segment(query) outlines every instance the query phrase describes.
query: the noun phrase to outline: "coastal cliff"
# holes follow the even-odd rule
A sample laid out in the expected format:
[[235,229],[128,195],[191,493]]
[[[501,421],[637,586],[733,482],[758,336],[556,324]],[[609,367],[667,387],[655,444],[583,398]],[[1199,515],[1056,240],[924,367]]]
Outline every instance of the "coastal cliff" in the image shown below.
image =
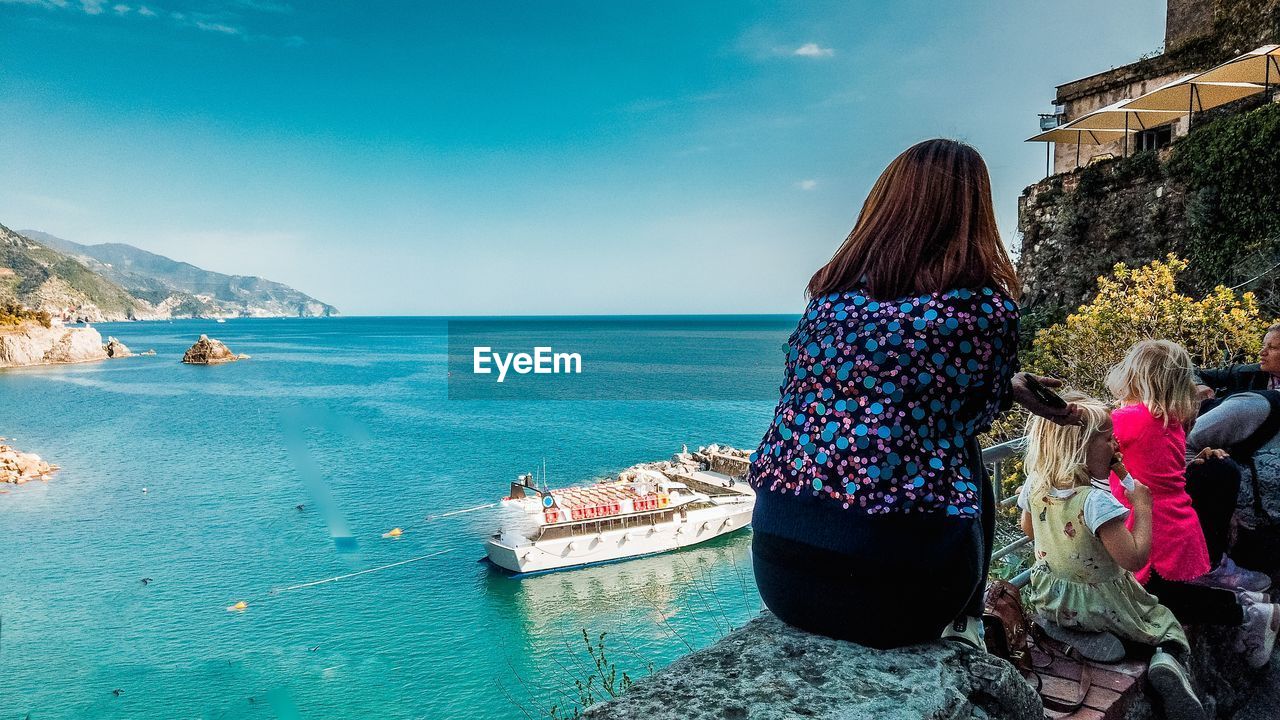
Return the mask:
[[134,316],[138,319],[159,319],[189,317],[327,317],[339,314],[337,309],[289,286],[260,277],[221,274],[121,243],[85,245],[33,230],[21,230],[20,234],[73,259],[103,278],[117,285],[134,298],[138,305]]
[[18,326],[0,330],[0,368],[53,364],[87,362],[107,359],[109,355],[103,344],[100,333],[91,327],[69,328],[56,325],[47,328],[37,323],[29,322]]
[[42,311],[71,322],[92,321],[152,320],[195,317],[326,317],[339,314],[337,309],[291,287],[256,276],[224,275],[123,244],[83,245],[35,231],[16,232],[0,224],[0,303],[11,303]]

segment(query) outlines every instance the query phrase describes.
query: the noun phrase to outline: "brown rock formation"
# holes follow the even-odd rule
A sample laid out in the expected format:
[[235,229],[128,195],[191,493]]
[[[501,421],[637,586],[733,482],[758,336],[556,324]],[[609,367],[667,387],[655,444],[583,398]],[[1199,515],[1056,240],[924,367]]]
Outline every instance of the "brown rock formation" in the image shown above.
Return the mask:
[[128,357],[134,354],[124,344],[115,338],[109,336],[107,342],[103,347],[106,353],[109,358],[119,358]]
[[197,342],[187,350],[181,362],[189,364],[215,364],[235,361],[242,358],[234,353],[222,342],[202,334]]
[[37,455],[18,451],[8,445],[0,444],[0,483],[21,484],[31,480],[37,480],[47,481],[59,468],[44,461]]

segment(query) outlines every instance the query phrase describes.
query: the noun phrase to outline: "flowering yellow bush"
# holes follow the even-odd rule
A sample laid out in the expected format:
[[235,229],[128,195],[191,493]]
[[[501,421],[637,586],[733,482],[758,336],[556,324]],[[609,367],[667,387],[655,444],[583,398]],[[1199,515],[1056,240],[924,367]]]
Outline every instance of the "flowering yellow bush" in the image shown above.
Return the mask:
[[1094,300],[1082,306],[1062,323],[1038,331],[1025,366],[1034,371],[1065,379],[1071,386],[1105,400],[1111,400],[1104,383],[1109,368],[1120,360],[1132,344],[1145,338],[1167,339],[1185,346],[1199,367],[1208,367],[1255,358],[1260,348],[1262,332],[1268,324],[1263,322],[1253,293],[1238,294],[1220,285],[1200,301],[1179,292],[1175,286],[1178,275],[1187,269],[1188,262],[1172,255],[1135,269],[1118,263],[1111,277],[1099,277],[1099,290]]

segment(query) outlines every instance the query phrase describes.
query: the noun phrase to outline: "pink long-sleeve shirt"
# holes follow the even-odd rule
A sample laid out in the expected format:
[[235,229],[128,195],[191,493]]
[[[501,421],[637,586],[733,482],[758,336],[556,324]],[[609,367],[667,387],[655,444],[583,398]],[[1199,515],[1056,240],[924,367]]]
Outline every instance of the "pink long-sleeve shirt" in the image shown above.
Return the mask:
[[[1171,421],[1167,427],[1141,403],[1120,407],[1112,413],[1114,429],[1126,467],[1134,478],[1148,487],[1152,496],[1152,546],[1149,563],[1134,574],[1140,583],[1147,583],[1153,566],[1164,580],[1184,581],[1196,578],[1211,570],[1207,547],[1198,517],[1185,488],[1186,437],[1182,425]],[[1113,494],[1131,509],[1127,494],[1116,475],[1112,474],[1110,483]],[[1135,517],[1130,513],[1125,525],[1132,530]]]

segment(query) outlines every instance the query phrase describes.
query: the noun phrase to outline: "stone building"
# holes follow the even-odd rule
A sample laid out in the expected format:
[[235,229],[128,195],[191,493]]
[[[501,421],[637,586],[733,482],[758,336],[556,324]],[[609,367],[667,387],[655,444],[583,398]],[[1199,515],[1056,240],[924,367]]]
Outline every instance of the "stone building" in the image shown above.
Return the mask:
[[[1167,0],[1165,43],[1161,52],[1132,63],[1058,86],[1054,102],[1060,123],[1072,121],[1087,113],[1118,101],[1138,96],[1190,73],[1204,70],[1264,44],[1277,42],[1275,30],[1280,24],[1280,0]],[[1161,147],[1187,132],[1187,118],[1182,118],[1171,124],[1133,135],[1129,150]],[[1054,173],[1066,172],[1076,168],[1076,145],[1058,144],[1054,150]],[[1080,163],[1084,164],[1096,156],[1120,156],[1124,153],[1123,140],[1106,145],[1080,147]]]
[[[1058,146],[1054,174],[1026,188],[1019,200],[1019,276],[1022,281],[1024,316],[1028,332],[1060,319],[1095,295],[1098,277],[1109,273],[1118,261],[1133,267],[1175,253],[1192,263],[1182,280],[1185,290],[1200,295],[1220,284],[1253,290],[1266,313],[1280,316],[1280,183],[1273,180],[1280,167],[1280,106],[1268,105],[1261,94],[1196,115],[1190,138],[1183,118],[1159,135],[1152,132],[1136,140],[1137,149],[1156,148],[1156,152],[1135,154],[1131,144],[1130,159],[1086,164],[1091,156],[1109,152],[1120,158],[1121,145],[1081,147],[1081,169],[1076,169],[1075,145]],[[1168,0],[1165,49],[1160,54],[1057,87],[1063,122],[1191,73],[1207,69],[1263,45],[1280,43],[1280,0]],[[1215,166],[1232,168],[1230,177],[1208,177],[1185,160],[1211,153]],[[1231,142],[1215,142],[1215,123],[1239,133]]]

